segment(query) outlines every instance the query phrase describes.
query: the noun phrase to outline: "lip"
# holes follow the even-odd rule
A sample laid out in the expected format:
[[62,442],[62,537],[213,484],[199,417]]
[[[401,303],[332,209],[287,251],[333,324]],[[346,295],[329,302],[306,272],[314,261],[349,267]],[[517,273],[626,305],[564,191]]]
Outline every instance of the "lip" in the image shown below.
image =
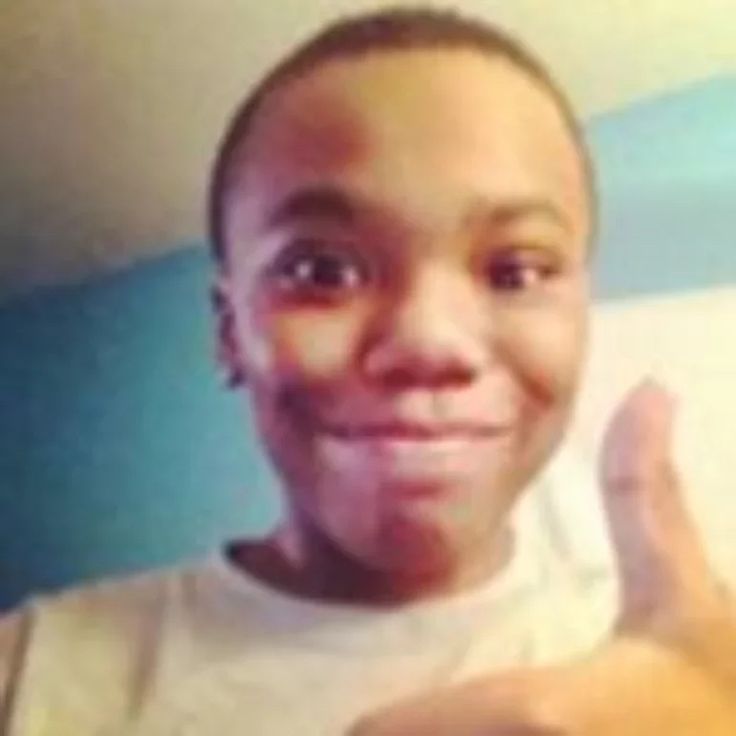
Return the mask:
[[501,436],[509,431],[509,426],[500,424],[483,424],[465,421],[445,422],[441,424],[434,424],[422,422],[391,421],[387,422],[333,425],[324,428],[324,433],[341,440],[397,442],[434,444],[492,438]]
[[513,432],[511,427],[480,425],[409,425],[403,423],[387,425],[360,424],[323,433],[321,445],[327,465],[340,468],[343,473],[380,477],[399,495],[422,496],[445,495],[448,490],[454,492],[467,486],[468,479],[487,472],[489,466],[506,461]]

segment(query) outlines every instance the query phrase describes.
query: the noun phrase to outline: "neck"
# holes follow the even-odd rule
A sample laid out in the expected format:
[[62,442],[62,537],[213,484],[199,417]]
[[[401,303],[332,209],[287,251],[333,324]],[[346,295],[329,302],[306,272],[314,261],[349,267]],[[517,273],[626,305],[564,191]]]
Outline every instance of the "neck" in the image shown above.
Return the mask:
[[233,545],[232,556],[235,563],[274,587],[303,598],[335,602],[379,606],[387,606],[445,597],[476,587],[499,573],[510,560],[513,550],[513,536],[506,526],[494,536],[489,534],[486,540],[453,555],[447,555],[442,564],[418,569],[372,567],[349,555],[309,525],[290,519],[262,542]]

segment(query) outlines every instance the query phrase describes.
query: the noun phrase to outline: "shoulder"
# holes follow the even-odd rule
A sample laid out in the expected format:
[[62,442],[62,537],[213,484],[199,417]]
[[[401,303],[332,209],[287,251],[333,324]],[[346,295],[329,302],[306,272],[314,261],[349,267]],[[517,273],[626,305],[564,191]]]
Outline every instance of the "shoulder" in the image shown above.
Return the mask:
[[[15,723],[28,720],[31,713],[50,712],[67,714],[70,724],[95,723],[117,718],[132,707],[131,698],[146,684],[140,679],[145,675],[147,663],[155,661],[169,623],[169,611],[174,608],[188,577],[196,573],[200,566],[184,566],[99,581],[61,592],[34,597],[15,610],[0,617],[0,724],[12,714]],[[26,726],[19,726],[21,734]]]
[[75,633],[84,632],[85,637],[99,635],[111,627],[122,628],[130,627],[140,620],[149,618],[162,608],[175,592],[183,573],[179,567],[107,578],[51,594],[45,594],[31,598],[22,609],[31,622],[31,626],[35,633],[40,629],[73,637]]
[[188,577],[195,573],[202,566],[192,564],[108,578],[60,591],[32,596],[17,608],[0,616],[0,684],[11,677],[12,663],[33,650],[42,650],[44,655],[71,657],[66,662],[78,664],[87,651],[99,650],[103,645],[128,645],[144,636],[147,631],[158,624],[168,608],[179,597]]

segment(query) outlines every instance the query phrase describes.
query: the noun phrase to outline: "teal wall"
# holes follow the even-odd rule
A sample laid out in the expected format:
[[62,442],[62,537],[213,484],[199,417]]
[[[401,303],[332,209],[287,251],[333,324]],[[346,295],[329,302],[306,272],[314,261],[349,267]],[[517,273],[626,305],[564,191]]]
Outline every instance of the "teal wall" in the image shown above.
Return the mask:
[[600,173],[602,224],[597,268],[599,291],[603,296],[695,288],[713,284],[733,283],[736,279],[736,75],[713,79],[673,94],[656,98],[592,121],[587,130]]
[[[31,591],[68,585],[80,580],[167,563],[203,553],[223,537],[265,529],[277,510],[273,477],[261,456],[243,406],[222,387],[213,365],[206,251],[194,244],[176,254],[82,285],[39,292],[0,306],[0,607],[13,604]],[[587,129],[600,173],[602,212],[596,280],[598,298],[618,298],[640,293],[669,292],[736,282],[736,77],[718,79],[593,120]]]

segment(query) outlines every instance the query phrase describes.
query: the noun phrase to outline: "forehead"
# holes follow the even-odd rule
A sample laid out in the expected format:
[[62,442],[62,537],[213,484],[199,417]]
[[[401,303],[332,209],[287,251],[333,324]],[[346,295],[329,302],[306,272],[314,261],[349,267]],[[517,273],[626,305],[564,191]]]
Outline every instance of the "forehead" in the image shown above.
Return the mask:
[[[419,195],[447,195],[451,189],[474,188],[491,196],[513,194],[536,196],[552,193],[568,207],[585,209],[585,176],[578,147],[552,94],[531,76],[502,58],[493,58],[472,50],[413,50],[370,53],[356,59],[329,61],[273,90],[257,113],[250,132],[233,159],[233,188],[238,195],[272,196],[294,187],[339,179],[359,187],[389,193],[410,186]],[[428,192],[433,181],[437,192]]]

